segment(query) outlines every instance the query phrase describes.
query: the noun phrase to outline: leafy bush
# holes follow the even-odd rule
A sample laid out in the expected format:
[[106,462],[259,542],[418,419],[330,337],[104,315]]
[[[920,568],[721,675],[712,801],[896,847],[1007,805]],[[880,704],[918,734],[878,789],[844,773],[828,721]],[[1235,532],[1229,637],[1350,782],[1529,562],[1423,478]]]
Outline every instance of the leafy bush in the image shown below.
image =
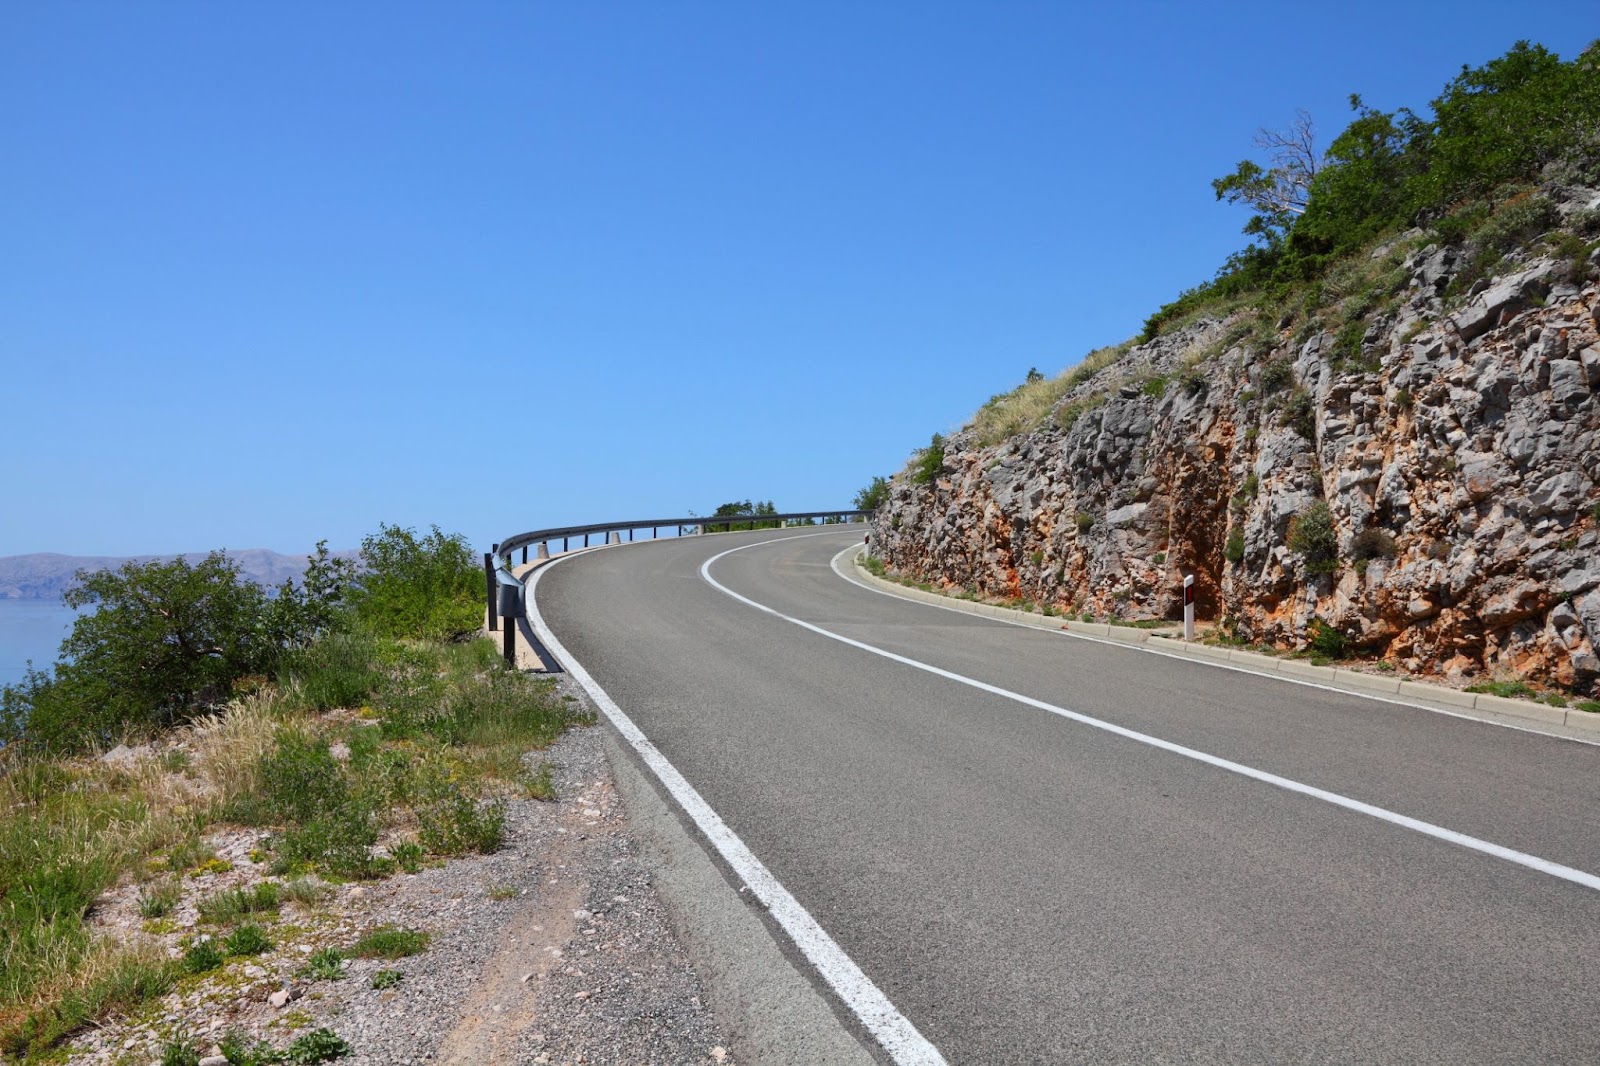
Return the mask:
[[325,947],[315,951],[308,957],[306,971],[315,980],[335,981],[344,979],[344,955],[337,948]]
[[211,937],[194,941],[186,950],[183,957],[183,967],[188,973],[195,974],[210,971],[222,965],[224,958]]
[[147,735],[216,706],[231,695],[235,683],[244,678],[274,672],[286,650],[306,646],[333,623],[350,564],[330,558],[322,543],[301,586],[285,582],[274,599],[241,575],[237,563],[218,550],[195,565],[183,559],[128,563],[118,570],[80,571],[64,599],[69,606],[98,608],[76,619],[52,674],[32,669],[22,683],[0,689],[0,740],[24,741],[48,749],[68,750],[113,742],[126,734]]
[[853,505],[857,510],[868,511],[875,511],[887,501],[889,496],[889,484],[883,476],[874,476],[867,486],[858,491],[853,500]]
[[1086,533],[1093,527],[1095,519],[1093,515],[1087,512],[1078,512],[1075,517],[1075,524],[1077,529],[1080,534]]
[[1245,557],[1245,542],[1242,530],[1238,526],[1234,526],[1228,533],[1224,549],[1224,557],[1229,563],[1239,564]]
[[1292,361],[1287,359],[1280,359],[1268,363],[1261,368],[1259,385],[1262,395],[1269,395],[1292,387],[1295,383],[1295,373]]
[[420,871],[426,853],[424,848],[416,842],[405,841],[396,844],[390,849],[391,856],[403,871],[414,874]]
[[285,1062],[291,1066],[311,1066],[345,1057],[352,1052],[350,1045],[331,1030],[324,1028],[319,1028],[306,1033],[291,1043],[285,1051]]
[[445,534],[435,525],[427,535],[419,538],[413,529],[382,524],[378,533],[362,539],[361,556],[365,569],[350,596],[357,616],[364,628],[383,637],[446,640],[480,629],[484,615],[483,573],[467,541],[461,534]]
[[376,665],[376,649],[370,637],[352,633],[333,633],[304,648],[292,651],[286,657],[279,674],[280,678],[296,703],[308,709],[321,711],[360,706],[382,685],[382,675]]
[[945,441],[941,434],[935,433],[931,438],[929,446],[921,451],[915,459],[911,480],[918,484],[932,483],[943,470],[945,447]]
[[269,950],[274,946],[261,925],[251,923],[238,926],[222,941],[229,955],[240,956],[258,955]]
[[1315,656],[1333,660],[1340,660],[1345,657],[1348,641],[1346,634],[1318,619],[1312,621],[1308,647]]
[[1302,557],[1308,574],[1321,575],[1334,573],[1338,566],[1338,540],[1330,509],[1325,502],[1318,501],[1305,508],[1291,521],[1288,538],[1288,547]]

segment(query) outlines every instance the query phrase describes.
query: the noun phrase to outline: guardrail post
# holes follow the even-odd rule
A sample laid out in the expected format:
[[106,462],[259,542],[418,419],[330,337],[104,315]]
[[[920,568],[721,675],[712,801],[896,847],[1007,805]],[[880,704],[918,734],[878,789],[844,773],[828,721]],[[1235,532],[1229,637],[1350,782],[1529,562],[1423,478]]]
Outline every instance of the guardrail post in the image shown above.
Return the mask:
[[[486,605],[488,629],[492,632],[497,629],[497,583],[495,575],[494,556],[493,551],[484,554],[484,564],[486,579]],[[498,544],[493,547],[498,548]]]
[[528,562],[528,546],[524,545],[522,548],[522,563],[525,564]]
[[504,628],[503,647],[503,656],[508,667],[515,669],[516,665],[515,638],[516,620],[508,617]]

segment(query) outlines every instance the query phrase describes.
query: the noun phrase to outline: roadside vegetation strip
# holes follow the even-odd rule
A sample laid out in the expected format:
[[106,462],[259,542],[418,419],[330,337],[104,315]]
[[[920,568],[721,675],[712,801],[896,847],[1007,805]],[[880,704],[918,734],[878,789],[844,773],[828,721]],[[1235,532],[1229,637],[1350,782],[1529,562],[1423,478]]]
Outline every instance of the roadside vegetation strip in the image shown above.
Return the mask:
[[[202,974],[286,940],[275,923],[284,904],[314,905],[325,890],[306,875],[343,880],[376,878],[450,856],[495,850],[503,834],[504,796],[549,792],[548,776],[530,768],[523,755],[552,743],[569,724],[588,718],[557,697],[551,684],[504,670],[490,641],[440,642],[437,627],[476,629],[481,610],[481,569],[451,538],[386,530],[363,575],[327,569],[296,594],[295,609],[315,621],[295,639],[240,659],[267,672],[208,676],[202,689],[174,663],[182,693],[152,689],[116,716],[72,716],[73,702],[107,682],[93,671],[163,636],[108,609],[78,620],[74,638],[112,654],[6,692],[16,741],[0,752],[0,1054],[49,1060],[75,1031],[163,995],[187,974]],[[198,627],[252,629],[260,610],[281,621],[285,608],[233,590],[238,574],[220,557],[204,573],[172,564],[127,567],[100,584],[101,594],[122,602],[153,595],[179,598]],[[88,915],[110,888],[140,885],[131,907],[144,935],[103,935]],[[260,832],[248,861],[220,859],[211,843],[222,828]],[[216,938],[183,931],[170,916],[190,906]],[[453,586],[478,603],[445,594]],[[40,735],[27,727],[40,714]]]
[[[535,594],[538,582],[563,556],[536,571],[527,585],[527,613],[540,640],[557,656],[724,860],[762,904],[831,989],[899,1066],[944,1066],[946,1060],[857,965],[759,859],[561,643],[538,612]],[[834,535],[837,531],[781,538],[787,540]]]
[[829,639],[930,674],[1213,767],[1381,820],[1390,824],[1529,868],[1600,892],[1600,876],[1519,851],[1326,790],[1131,729],[889,651],[793,617],[743,595],[718,582],[711,574],[712,564],[729,555],[764,545],[759,543],[732,548],[709,558],[701,567],[701,575],[710,585],[737,601]]
[[[1549,706],[1519,700],[1520,706],[1507,709],[1508,700],[1491,703],[1481,696],[1411,681],[1395,681],[1401,693],[1377,689],[1363,682],[1390,679],[1344,670],[1334,671],[1330,683],[1303,676],[1290,676],[1289,669],[1311,672],[1329,668],[1218,646],[1185,643],[1148,630],[1097,623],[1065,623],[1012,608],[955,598],[925,588],[908,586],[871,572],[855,574],[840,560],[863,550],[856,544],[835,555],[831,567],[842,578],[870,592],[949,611],[984,616],[1006,625],[1041,630],[1062,637],[1121,647],[1237,672],[1272,678],[1295,685],[1359,697],[1374,702],[1428,711],[1435,714],[1592,746],[1600,746],[1600,740],[1504,720],[1503,716],[1521,717],[1592,734],[1600,730],[1600,715],[1577,709],[1567,711],[1559,722]],[[1453,707],[1420,701],[1430,699],[1442,702],[1462,697]],[[1404,699],[1404,686],[1409,686],[1414,699]],[[1435,692],[1419,692],[1427,686]]]

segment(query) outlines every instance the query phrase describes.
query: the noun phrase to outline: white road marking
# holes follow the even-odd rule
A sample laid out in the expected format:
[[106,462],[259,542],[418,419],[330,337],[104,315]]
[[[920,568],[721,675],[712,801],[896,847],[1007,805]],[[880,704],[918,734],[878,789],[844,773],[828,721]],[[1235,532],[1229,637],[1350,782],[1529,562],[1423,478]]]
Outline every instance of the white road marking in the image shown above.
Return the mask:
[[906,603],[911,603],[1062,638],[1090,642],[1131,652],[1155,655],[1201,666],[1267,678],[1286,683],[1390,705],[1411,708],[1458,719],[1599,748],[1600,741],[1462,712],[1366,690],[1343,688],[1309,679],[1249,668],[1242,665],[1210,659],[1186,656],[1157,647],[1115,640],[1065,629],[1051,629],[999,616],[978,614],[962,610],[958,607],[897,595],[893,592],[873,586],[848,573],[840,561],[844,555],[861,550],[859,545],[851,545],[833,557],[831,567],[841,578],[867,591]]
[[[525,599],[530,622],[542,642],[563,663],[623,737],[630,744],[735,873],[744,881],[823,979],[899,1066],[947,1066],[942,1055],[895,1006],[766,867],[556,638],[538,612],[533,594],[541,576],[566,558],[560,557],[535,571],[527,582]],[[784,539],[836,534],[832,531]]]
[[1322,789],[1127,728],[880,648],[785,614],[731,590],[711,576],[711,565],[728,555],[774,542],[769,541],[735,547],[709,558],[700,568],[701,575],[709,584],[738,601],[824,637],[913,668],[1083,724],[1146,745],[1411,830],[1415,832],[1517,864],[1595,890],[1600,890],[1600,876],[1534,856]]

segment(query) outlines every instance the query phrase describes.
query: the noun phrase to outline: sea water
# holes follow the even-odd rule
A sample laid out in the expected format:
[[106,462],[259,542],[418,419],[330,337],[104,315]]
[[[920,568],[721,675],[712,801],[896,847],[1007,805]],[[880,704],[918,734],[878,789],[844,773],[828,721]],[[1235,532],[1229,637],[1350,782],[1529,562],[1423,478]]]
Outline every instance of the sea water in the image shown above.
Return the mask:
[[48,670],[56,661],[61,643],[68,634],[78,613],[55,599],[0,599],[0,685],[16,683],[24,678],[29,659],[37,669]]

